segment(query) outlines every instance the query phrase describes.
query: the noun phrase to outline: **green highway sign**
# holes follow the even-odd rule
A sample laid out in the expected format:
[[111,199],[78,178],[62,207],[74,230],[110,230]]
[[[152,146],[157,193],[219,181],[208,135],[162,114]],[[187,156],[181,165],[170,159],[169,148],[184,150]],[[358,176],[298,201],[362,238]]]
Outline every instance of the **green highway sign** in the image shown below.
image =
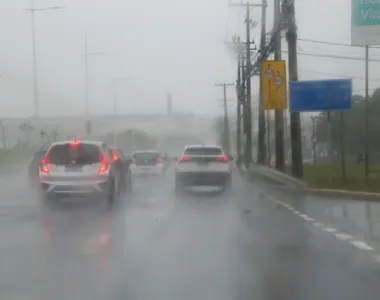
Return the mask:
[[380,25],[380,0],[352,0],[352,22],[354,26],[361,26]]
[[358,45],[362,46],[367,45],[380,45],[380,0],[351,0],[352,15],[351,24],[351,41],[352,45]]

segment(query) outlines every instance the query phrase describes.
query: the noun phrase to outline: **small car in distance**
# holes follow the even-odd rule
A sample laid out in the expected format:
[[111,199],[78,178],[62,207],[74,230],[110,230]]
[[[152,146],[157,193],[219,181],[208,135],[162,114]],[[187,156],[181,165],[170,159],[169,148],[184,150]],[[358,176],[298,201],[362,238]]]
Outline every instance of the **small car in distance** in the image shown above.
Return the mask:
[[198,146],[186,146],[182,154],[178,159],[175,168],[175,188],[176,194],[180,194],[185,187],[196,186],[217,186],[225,189],[230,188],[232,184],[231,175],[231,170],[232,170],[230,162],[233,157],[228,157],[220,146],[207,146],[202,145]]
[[111,205],[119,193],[120,174],[113,160],[111,149],[105,144],[101,142],[91,141],[65,141],[53,143],[48,150],[46,156],[41,160],[39,172],[41,191],[45,200],[68,196],[90,195],[103,197]]
[[149,176],[162,176],[164,173],[164,165],[159,151],[155,150],[141,150],[133,153],[131,164],[132,177]]

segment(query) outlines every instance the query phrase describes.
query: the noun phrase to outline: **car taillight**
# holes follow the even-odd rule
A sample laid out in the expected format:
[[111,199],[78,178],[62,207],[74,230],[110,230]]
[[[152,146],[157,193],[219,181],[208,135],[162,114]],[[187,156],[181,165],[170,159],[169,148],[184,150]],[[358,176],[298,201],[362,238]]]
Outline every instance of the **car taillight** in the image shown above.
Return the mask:
[[136,164],[136,160],[137,159],[133,158],[132,157],[131,164]]
[[102,157],[101,160],[101,165],[99,169],[98,173],[101,173],[107,171],[109,167],[109,163],[107,159],[104,157]]
[[160,163],[161,161],[161,157],[159,155],[156,160],[156,163]]
[[118,160],[118,156],[115,152],[113,155],[113,161],[117,161]]
[[185,157],[183,156],[178,159],[178,163],[180,163],[186,161],[190,161],[190,157]]
[[228,157],[224,156],[225,157],[218,157],[215,159],[219,162],[228,163],[229,162]]
[[40,165],[40,169],[42,173],[49,173],[48,160],[48,159],[49,158],[45,157],[41,160]]

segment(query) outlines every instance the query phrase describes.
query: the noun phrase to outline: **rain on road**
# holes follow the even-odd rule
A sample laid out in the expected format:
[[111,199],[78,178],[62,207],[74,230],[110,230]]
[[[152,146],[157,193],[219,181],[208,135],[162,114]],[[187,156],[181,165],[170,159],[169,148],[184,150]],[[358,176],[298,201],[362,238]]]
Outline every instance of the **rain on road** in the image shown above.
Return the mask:
[[[174,195],[174,178],[170,173],[163,179],[137,182],[133,196],[122,200],[110,211],[100,204],[67,202],[48,208],[41,206],[27,186],[24,171],[11,175],[1,175],[0,182],[0,293],[2,299],[77,300],[95,299],[172,300],[209,300],[256,299],[261,300],[378,299],[380,292],[380,265],[374,253],[380,253],[378,225],[373,217],[369,228],[363,202],[346,202],[289,195],[258,183],[249,184],[236,173],[233,177],[233,192],[223,194],[187,194],[177,200]],[[371,244],[371,250],[355,245],[350,238],[337,238],[337,231]],[[332,230],[321,230],[330,225]],[[371,209],[375,215],[377,206]]]

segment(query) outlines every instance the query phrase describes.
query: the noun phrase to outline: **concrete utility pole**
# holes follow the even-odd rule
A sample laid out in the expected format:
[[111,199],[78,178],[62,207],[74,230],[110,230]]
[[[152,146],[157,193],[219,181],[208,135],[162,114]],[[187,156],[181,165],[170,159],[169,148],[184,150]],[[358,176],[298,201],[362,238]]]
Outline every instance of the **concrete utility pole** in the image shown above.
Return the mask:
[[365,183],[368,184],[369,174],[369,121],[369,47],[367,44],[365,47],[365,152],[364,156],[365,166]]
[[222,87],[223,87],[223,101],[224,113],[223,132],[223,138],[222,145],[224,149],[224,150],[228,155],[232,154],[230,152],[230,132],[228,115],[227,96],[227,86],[234,86],[234,83],[229,83],[231,84],[226,83],[223,83],[219,84],[215,84],[215,86]]
[[[289,73],[289,81],[298,81],[297,51],[297,30],[295,16],[295,6],[294,4],[295,0],[289,0],[286,8],[288,29],[287,33],[288,51]],[[301,131],[301,127],[300,112],[292,112],[290,116],[291,143],[292,153],[292,174],[294,177],[301,178],[303,177],[303,159],[302,150]]]
[[[265,133],[266,133],[265,114],[263,108],[263,97],[262,82],[263,78],[260,75],[260,96],[259,111],[258,134],[258,142],[257,163],[263,165],[264,165],[266,160]],[[266,10],[267,2],[266,0],[262,0],[262,17],[261,28],[260,51],[260,61],[264,60],[263,53],[266,46]]]
[[245,21],[246,27],[246,37],[245,46],[246,50],[245,57],[245,62],[246,66],[245,68],[245,72],[246,88],[246,97],[244,113],[244,126],[246,137],[246,141],[244,155],[244,160],[246,165],[253,162],[252,155],[252,117],[251,80],[251,68],[252,70],[251,61],[251,52],[250,45],[252,44],[250,34],[251,27],[253,23],[250,17],[250,7],[260,7],[264,4],[266,4],[264,0],[262,4],[254,4],[247,2],[246,4],[242,3],[230,3],[229,6],[237,6],[246,8],[246,17]]
[[34,1],[35,0],[31,0],[30,3],[31,4],[29,9],[25,9],[25,10],[30,12],[31,14],[31,18],[32,40],[32,44],[33,66],[33,86],[34,108],[34,115],[36,118],[39,117],[39,112],[38,83],[38,79],[37,64],[36,43],[35,17],[35,13],[37,12],[41,12],[50,10],[54,10],[63,9],[64,7],[55,6],[51,7],[39,8],[35,8]]
[[[284,172],[285,170],[284,133],[284,115],[285,111],[281,109],[277,109],[275,112],[275,151],[276,157],[275,166],[277,170]],[[274,60],[281,60],[281,21],[282,23],[281,16],[281,5],[280,0],[274,0],[274,18],[275,40],[275,45]]]
[[236,142],[237,158],[236,162],[238,166],[239,165],[241,164],[241,108],[243,100],[243,94],[244,96],[241,86],[242,86],[241,73],[241,69],[242,53],[238,53],[238,62],[237,81],[236,85],[237,99],[237,137]]
[[93,56],[106,55],[103,52],[89,53],[88,40],[88,35],[86,31],[85,36],[84,47],[85,55],[84,53],[85,61],[85,87],[85,113],[87,118],[88,118],[90,114],[89,111],[89,56]]

